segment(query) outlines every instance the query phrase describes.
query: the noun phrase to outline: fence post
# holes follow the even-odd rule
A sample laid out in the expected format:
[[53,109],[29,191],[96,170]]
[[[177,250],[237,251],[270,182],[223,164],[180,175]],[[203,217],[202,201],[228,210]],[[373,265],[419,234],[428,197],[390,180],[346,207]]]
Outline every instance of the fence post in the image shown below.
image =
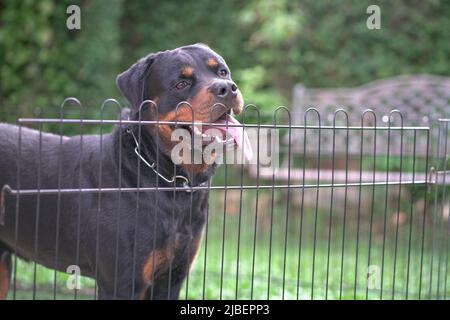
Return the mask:
[[430,268],[430,276],[429,297],[433,298],[433,286],[434,282],[432,277],[434,273],[434,269],[437,269],[435,282],[436,284],[435,295],[436,299],[446,299],[448,265],[449,253],[448,255],[449,243],[450,220],[449,218],[450,202],[448,196],[449,189],[447,185],[450,181],[446,181],[448,177],[447,176],[449,157],[449,143],[450,130],[449,132],[450,119],[439,119],[439,136],[437,148],[437,167],[438,172],[443,173],[441,179],[436,179],[436,184],[434,197],[432,242]]

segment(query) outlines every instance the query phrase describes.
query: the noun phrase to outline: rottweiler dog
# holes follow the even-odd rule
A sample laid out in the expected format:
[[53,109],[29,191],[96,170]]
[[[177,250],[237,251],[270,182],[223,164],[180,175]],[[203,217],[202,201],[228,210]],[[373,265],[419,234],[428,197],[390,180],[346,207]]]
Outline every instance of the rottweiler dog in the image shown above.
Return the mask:
[[[209,197],[208,188],[192,188],[209,184],[217,163],[185,161],[174,163],[171,152],[177,142],[173,140],[172,133],[181,127],[191,135],[203,138],[200,149],[219,142],[225,146],[231,143],[248,151],[248,138],[233,115],[243,110],[243,98],[236,84],[232,81],[230,71],[223,58],[205,44],[195,44],[147,55],[117,77],[117,85],[130,104],[127,120],[134,120],[116,126],[111,134],[66,137],[8,124],[0,124],[0,188],[7,184],[13,189],[64,190],[75,189],[117,188],[134,192],[63,192],[22,195],[5,195],[4,221],[0,225],[0,297],[6,297],[11,279],[12,255],[41,264],[49,268],[65,272],[69,266],[77,266],[82,275],[96,279],[99,299],[177,299],[182,285],[198,252],[206,219]],[[215,125],[221,134],[205,134],[205,129]],[[201,128],[190,123],[210,123]],[[152,122],[145,125],[137,124],[135,120]]]

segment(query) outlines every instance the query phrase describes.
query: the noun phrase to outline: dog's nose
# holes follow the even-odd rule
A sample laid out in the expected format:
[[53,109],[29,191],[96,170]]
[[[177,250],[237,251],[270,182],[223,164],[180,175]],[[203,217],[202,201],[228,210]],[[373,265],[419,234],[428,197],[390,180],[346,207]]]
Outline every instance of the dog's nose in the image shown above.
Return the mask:
[[237,91],[238,87],[237,86],[234,82],[229,80],[225,80],[225,81],[216,82],[213,86],[212,91],[215,93],[217,97],[222,98],[233,97],[237,95]]

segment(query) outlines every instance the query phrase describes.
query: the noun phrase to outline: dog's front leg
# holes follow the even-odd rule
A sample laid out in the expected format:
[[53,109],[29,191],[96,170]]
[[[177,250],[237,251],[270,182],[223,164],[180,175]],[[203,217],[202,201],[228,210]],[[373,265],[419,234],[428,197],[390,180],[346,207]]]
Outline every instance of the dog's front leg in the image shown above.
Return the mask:
[[141,295],[141,299],[146,300],[178,300],[180,292],[183,282],[186,277],[187,273],[185,271],[181,274],[178,272],[181,270],[176,270],[172,270],[171,275],[165,274],[159,277],[155,277],[154,282],[146,287]]

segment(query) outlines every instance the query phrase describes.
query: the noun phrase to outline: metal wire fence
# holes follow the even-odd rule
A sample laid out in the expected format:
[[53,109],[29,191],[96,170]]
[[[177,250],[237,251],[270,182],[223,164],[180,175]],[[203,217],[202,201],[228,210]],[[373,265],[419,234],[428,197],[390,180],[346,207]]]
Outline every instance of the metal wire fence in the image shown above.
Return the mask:
[[[427,127],[408,126],[397,109],[386,115],[380,115],[369,109],[360,115],[358,123],[350,123],[348,113],[341,108],[332,115],[320,115],[320,109],[309,108],[303,116],[303,123],[291,123],[292,113],[283,106],[267,117],[252,106],[245,108],[241,127],[257,132],[251,138],[255,161],[250,164],[229,165],[226,155],[211,182],[194,186],[165,180],[155,185],[128,185],[123,182],[129,169],[122,160],[127,157],[137,158],[136,179],[156,173],[139,153],[142,137],[137,134],[135,154],[117,149],[118,166],[113,168],[101,163],[111,156],[105,139],[112,127],[137,129],[138,134],[147,127],[195,124],[154,120],[106,119],[108,105],[120,106],[115,100],[108,100],[102,105],[100,119],[84,119],[81,111],[71,118],[65,115],[66,104],[82,106],[76,99],[67,99],[62,105],[59,117],[19,118],[17,122],[17,159],[26,159],[11,167],[15,180],[1,181],[0,245],[13,255],[8,299],[96,299],[100,296],[96,276],[104,266],[99,260],[106,259],[114,274],[112,298],[140,298],[132,291],[125,290],[118,279],[126,272],[131,283],[142,276],[139,255],[147,255],[156,250],[154,246],[141,253],[138,243],[141,239],[139,215],[129,215],[135,220],[125,222],[122,211],[138,212],[149,201],[158,202],[164,192],[173,198],[168,216],[177,217],[179,206],[193,210],[197,191],[208,191],[209,197],[202,239],[197,258],[181,285],[179,299],[447,299],[449,295],[448,278],[450,218],[449,183],[449,118]],[[94,153],[102,155],[90,171],[98,173],[86,185],[82,169],[77,170],[79,177],[61,174],[68,164],[56,159],[51,162],[45,154],[53,143],[56,156],[68,142],[65,133],[78,134],[77,155]],[[124,243],[134,242],[132,254],[125,254],[126,262],[121,256]],[[66,211],[76,214],[76,225],[67,225]],[[111,207],[108,203],[120,209],[110,214],[110,221],[100,220]],[[30,144],[26,126],[35,128],[36,139]],[[98,234],[103,224],[108,224],[109,238]],[[34,148],[38,158],[29,162],[29,149]],[[92,243],[84,238],[88,232],[97,233]],[[106,175],[114,177],[115,185],[101,180]],[[39,264],[42,256],[50,257],[45,267]],[[175,272],[171,265],[159,277]],[[155,226],[148,233],[156,235],[160,226]],[[47,137],[46,130],[54,131],[58,136]],[[100,138],[94,141],[88,133],[97,133]],[[106,243],[115,250],[102,252]],[[91,221],[86,221],[85,210],[90,212]],[[173,164],[173,178],[179,172]],[[35,177],[30,184],[27,175]],[[123,229],[130,232],[124,238]],[[169,233],[165,237],[177,237]],[[195,250],[189,246],[184,250]]]

